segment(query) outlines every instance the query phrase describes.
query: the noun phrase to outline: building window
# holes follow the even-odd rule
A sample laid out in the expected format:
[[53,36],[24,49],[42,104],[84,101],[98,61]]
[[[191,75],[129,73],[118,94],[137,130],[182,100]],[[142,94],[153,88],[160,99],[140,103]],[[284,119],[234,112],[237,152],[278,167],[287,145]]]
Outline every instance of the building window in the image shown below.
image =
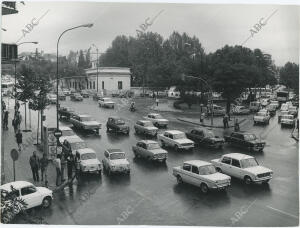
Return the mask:
[[118,90],[122,90],[122,81],[118,81]]
[[104,81],[102,81],[102,90],[104,90]]
[[93,89],[95,89],[95,80],[93,83]]

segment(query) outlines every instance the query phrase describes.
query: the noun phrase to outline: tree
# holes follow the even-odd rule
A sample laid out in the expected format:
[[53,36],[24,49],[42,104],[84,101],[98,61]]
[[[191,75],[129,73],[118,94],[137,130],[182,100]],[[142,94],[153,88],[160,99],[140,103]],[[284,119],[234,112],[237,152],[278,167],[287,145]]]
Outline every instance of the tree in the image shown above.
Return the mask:
[[280,70],[280,83],[281,83],[287,87],[293,89],[295,93],[299,94],[299,65],[296,64],[291,62],[287,62]]
[[86,64],[85,63],[84,55],[82,50],[80,50],[79,54],[78,65],[79,70],[80,69],[84,69]]

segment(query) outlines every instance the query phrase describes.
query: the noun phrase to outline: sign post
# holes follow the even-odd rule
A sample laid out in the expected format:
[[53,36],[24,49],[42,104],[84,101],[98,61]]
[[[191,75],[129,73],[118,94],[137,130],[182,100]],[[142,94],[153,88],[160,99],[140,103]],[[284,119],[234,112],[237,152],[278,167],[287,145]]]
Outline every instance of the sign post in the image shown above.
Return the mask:
[[16,149],[12,149],[11,152],[11,157],[13,161],[13,170],[14,182],[15,180],[15,161],[18,160],[19,154],[19,153]]

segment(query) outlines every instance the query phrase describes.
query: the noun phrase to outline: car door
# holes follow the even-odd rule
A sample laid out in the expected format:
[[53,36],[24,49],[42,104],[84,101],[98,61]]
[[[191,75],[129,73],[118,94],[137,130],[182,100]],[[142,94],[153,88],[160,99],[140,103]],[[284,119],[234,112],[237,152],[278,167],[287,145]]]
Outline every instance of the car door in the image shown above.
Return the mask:
[[220,168],[222,171],[223,172],[227,174],[231,173],[230,172],[231,162],[231,158],[224,156],[221,161],[220,164]]
[[201,176],[199,174],[199,169],[198,167],[193,165],[191,168],[191,184],[195,185],[196,186],[200,186],[200,184],[202,180]]
[[139,154],[143,157],[147,157],[146,144],[142,142],[140,142],[139,145]]
[[234,176],[234,177],[242,179],[243,177],[243,173],[241,168],[240,161],[236,159],[232,159],[231,163],[231,167],[230,171],[232,176]]
[[27,207],[28,209],[40,205],[42,200],[40,195],[35,186],[31,185],[29,186],[28,186],[21,188],[21,198],[27,203]]
[[191,165],[189,164],[184,163],[182,167],[182,175],[181,175],[183,182],[187,183],[192,184],[191,178],[192,180],[191,171]]
[[191,132],[186,135],[190,136],[188,138],[194,141],[198,142],[197,135],[197,130],[192,130]]

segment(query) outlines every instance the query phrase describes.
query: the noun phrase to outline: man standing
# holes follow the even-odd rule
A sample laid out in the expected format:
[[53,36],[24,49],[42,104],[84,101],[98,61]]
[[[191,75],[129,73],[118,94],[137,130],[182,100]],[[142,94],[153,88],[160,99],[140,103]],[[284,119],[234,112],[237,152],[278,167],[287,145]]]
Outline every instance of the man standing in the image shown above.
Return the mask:
[[16,136],[16,140],[18,145],[19,151],[21,151],[22,139],[22,134],[20,128],[17,132]]
[[156,104],[158,107],[159,100],[160,99],[156,98]]
[[59,183],[61,179],[61,159],[60,161],[61,155],[59,154],[57,154],[57,158],[55,159],[54,160],[54,164],[56,168],[56,186],[59,186]]
[[73,154],[72,153],[70,154],[69,155],[67,159],[67,166],[68,172],[67,170],[68,176],[68,180],[71,180],[72,178],[73,171],[73,167],[75,163]]
[[48,159],[46,154],[44,152],[43,156],[40,161],[41,167],[41,181],[43,181],[44,180],[44,176],[45,178],[45,182],[47,182],[47,173],[46,175],[48,164]]
[[9,112],[7,111],[4,112],[3,125],[3,129],[8,130],[8,118]]
[[32,156],[30,158],[29,162],[32,170],[33,178],[34,181],[39,181],[39,175],[38,171],[40,166],[40,161],[38,156],[36,155],[36,151],[34,151]]

